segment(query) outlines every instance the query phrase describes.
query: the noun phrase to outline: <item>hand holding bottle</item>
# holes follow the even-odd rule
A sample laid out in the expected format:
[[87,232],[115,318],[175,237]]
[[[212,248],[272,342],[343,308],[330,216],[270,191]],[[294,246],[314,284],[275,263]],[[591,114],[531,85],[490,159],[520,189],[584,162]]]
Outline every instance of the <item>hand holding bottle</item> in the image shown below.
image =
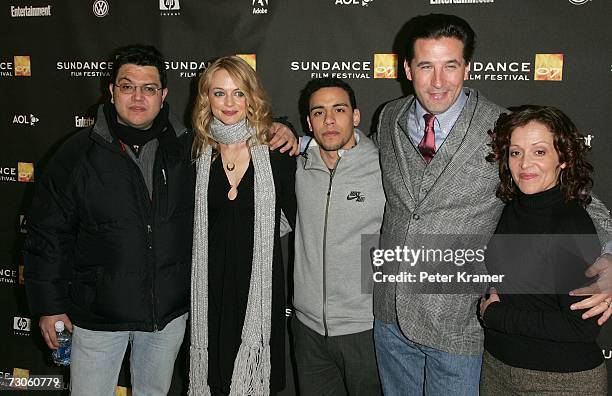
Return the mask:
[[57,340],[57,335],[55,329],[55,323],[58,321],[62,321],[66,329],[71,333],[73,329],[73,326],[70,320],[66,314],[61,314],[57,315],[41,316],[39,322],[39,326],[41,330],[42,335],[47,345],[51,349],[56,349],[60,346]]

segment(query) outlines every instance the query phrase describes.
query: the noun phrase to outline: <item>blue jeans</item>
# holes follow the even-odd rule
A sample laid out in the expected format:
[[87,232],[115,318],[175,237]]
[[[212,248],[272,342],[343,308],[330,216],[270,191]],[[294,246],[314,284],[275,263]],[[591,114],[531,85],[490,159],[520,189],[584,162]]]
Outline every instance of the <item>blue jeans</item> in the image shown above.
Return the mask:
[[89,396],[93,395],[108,396],[114,395],[117,382],[123,359],[128,343],[131,344],[130,366],[131,370],[132,395],[167,395],[170,386],[176,358],[184,337],[187,317],[187,313],[170,322],[163,330],[154,332],[130,331],[93,331],[75,326],[73,331],[70,373],[70,381],[71,395],[80,396]]
[[379,372],[384,394],[388,396],[411,395],[473,396],[479,394],[479,383],[482,360],[482,355],[465,355],[453,354],[445,352],[413,342],[404,336],[397,324],[389,324],[376,320],[374,327],[374,336]]

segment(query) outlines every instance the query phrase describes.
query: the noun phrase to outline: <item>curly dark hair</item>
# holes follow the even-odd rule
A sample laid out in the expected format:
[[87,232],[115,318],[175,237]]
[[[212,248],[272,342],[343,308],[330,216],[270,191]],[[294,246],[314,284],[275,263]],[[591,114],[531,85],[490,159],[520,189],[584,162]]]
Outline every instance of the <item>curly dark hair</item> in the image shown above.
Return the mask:
[[566,167],[562,171],[560,179],[561,189],[566,202],[574,200],[583,206],[588,205],[591,201],[592,175],[593,167],[585,158],[586,147],[583,136],[579,133],[573,122],[560,110],[551,106],[524,105],[510,108],[510,113],[501,114],[495,124],[494,129],[488,132],[492,139],[491,145],[492,151],[486,158],[488,162],[498,162],[500,183],[497,189],[497,196],[506,203],[511,201],[518,196],[518,189],[513,181],[508,162],[511,136],[516,128],[524,126],[533,121],[544,124],[553,135],[554,147],[558,154],[560,163],[566,163]]

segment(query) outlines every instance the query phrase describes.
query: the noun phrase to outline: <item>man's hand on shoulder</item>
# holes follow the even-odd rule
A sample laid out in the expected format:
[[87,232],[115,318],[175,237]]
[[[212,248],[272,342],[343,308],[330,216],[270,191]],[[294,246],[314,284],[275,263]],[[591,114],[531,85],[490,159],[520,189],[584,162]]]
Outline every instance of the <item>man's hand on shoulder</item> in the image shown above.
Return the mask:
[[284,153],[289,149],[289,155],[294,156],[299,155],[299,142],[295,135],[292,133],[291,129],[282,123],[274,122],[271,129],[273,136],[270,140],[269,145],[271,150],[277,150],[280,146],[280,152]]
[[39,326],[43,337],[46,343],[50,349],[56,349],[60,346],[57,340],[57,335],[55,329],[55,324],[58,320],[64,322],[65,327],[71,334],[73,330],[73,326],[70,320],[66,314],[60,314],[58,315],[41,316],[39,322]]

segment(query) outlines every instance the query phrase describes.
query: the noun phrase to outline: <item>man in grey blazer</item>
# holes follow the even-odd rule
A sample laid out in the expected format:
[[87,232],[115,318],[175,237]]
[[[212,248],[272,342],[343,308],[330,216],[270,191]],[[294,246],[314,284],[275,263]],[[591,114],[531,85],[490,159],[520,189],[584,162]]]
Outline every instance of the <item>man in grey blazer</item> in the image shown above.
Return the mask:
[[[381,114],[376,139],[379,145],[383,184],[387,200],[381,234],[382,249],[394,249],[398,246],[414,246],[418,235],[446,234],[458,241],[466,234],[492,235],[502,210],[503,203],[496,198],[495,191],[499,181],[496,166],[485,160],[490,139],[487,133],[504,109],[488,100],[479,91],[462,86],[468,75],[469,64],[474,48],[474,32],[466,21],[456,16],[434,14],[414,18],[409,24],[411,33],[407,43],[407,54],[404,66],[408,78],[412,83],[416,94],[387,103]],[[483,346],[483,333],[476,314],[479,295],[472,294],[416,294],[412,283],[376,283],[374,294],[375,336],[378,364],[384,393],[388,395],[448,394],[457,395],[477,395]],[[604,205],[595,199],[588,209],[598,229],[612,235],[612,223]],[[588,300],[587,307],[597,305],[595,312],[605,312],[603,320],[607,319],[610,296],[601,294]],[[389,275],[407,270],[406,264],[385,264],[383,272]]]

